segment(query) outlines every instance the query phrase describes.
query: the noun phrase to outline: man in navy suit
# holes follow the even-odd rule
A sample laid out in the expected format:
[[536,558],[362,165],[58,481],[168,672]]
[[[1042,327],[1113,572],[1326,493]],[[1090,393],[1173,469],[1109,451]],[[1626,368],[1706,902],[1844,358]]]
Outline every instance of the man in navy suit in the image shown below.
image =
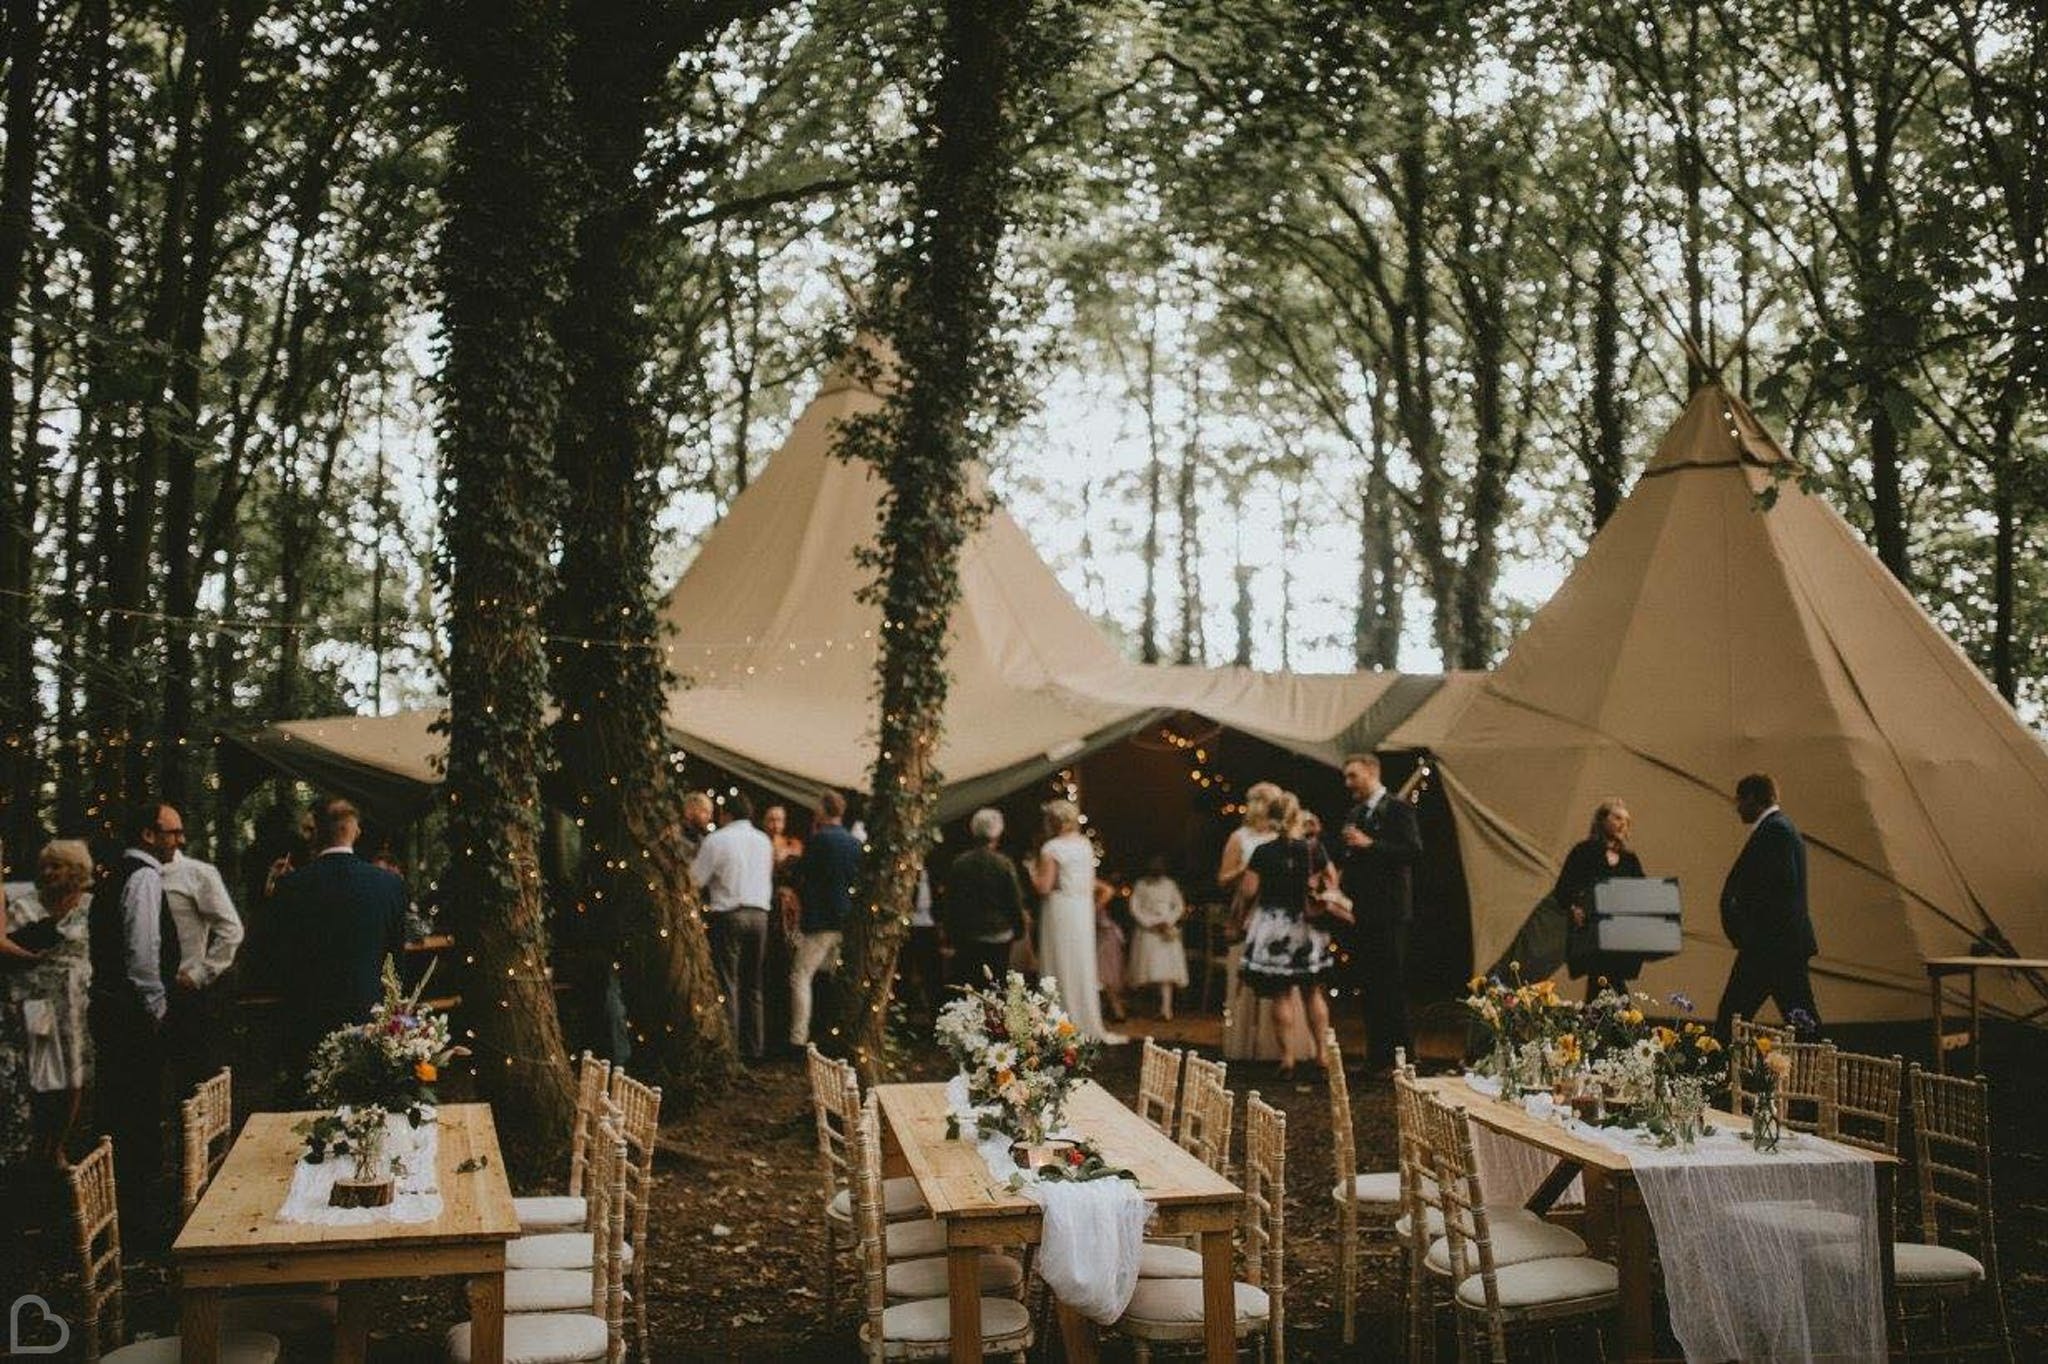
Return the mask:
[[1807,963],[1819,951],[1808,907],[1806,855],[1802,836],[1779,808],[1776,784],[1768,774],[1751,774],[1738,781],[1735,798],[1737,816],[1750,826],[1750,834],[1726,878],[1720,901],[1722,927],[1737,955],[1717,1013],[1717,1030],[1726,1039],[1733,1015],[1752,1018],[1767,997],[1775,1000],[1783,1017],[1799,1025],[1803,1035],[1818,1034],[1819,1022]]
[[367,1021],[373,1005],[380,999],[382,964],[402,951],[407,898],[402,878],[354,852],[361,830],[357,809],[344,798],[327,798],[314,807],[314,858],[278,882],[272,913],[283,947],[287,1044],[300,1059],[308,1058],[324,1034],[348,1024]]

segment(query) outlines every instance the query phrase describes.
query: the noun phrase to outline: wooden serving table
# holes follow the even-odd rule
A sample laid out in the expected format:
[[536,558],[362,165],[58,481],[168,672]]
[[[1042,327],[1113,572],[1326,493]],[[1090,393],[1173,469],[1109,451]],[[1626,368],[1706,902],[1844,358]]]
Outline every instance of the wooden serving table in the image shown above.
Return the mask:
[[[1584,1237],[1593,1256],[1615,1263],[1619,1279],[1621,1357],[1632,1361],[1655,1357],[1653,1313],[1653,1228],[1628,1154],[1525,1111],[1521,1106],[1475,1090],[1459,1075],[1419,1080],[1419,1086],[1464,1109],[1472,1121],[1557,1157],[1557,1166],[1525,1203],[1529,1210],[1545,1214],[1576,1178],[1583,1180],[1586,1214]],[[1882,1295],[1887,1307],[1894,1299],[1894,1183],[1898,1159],[1842,1146],[1849,1155],[1869,1160],[1874,1167]],[[1714,1127],[1744,1128],[1749,1119],[1711,1110],[1707,1116]]]
[[[1948,975],[1967,974],[1970,1027],[1961,1044],[1972,1047],[1974,1068],[1981,1069],[1982,1025],[1979,981],[1981,972],[1991,970],[2048,973],[2048,959],[2031,959],[1990,955],[1928,958],[1924,963],[1930,981],[1935,1067],[1937,1073],[1945,1073],[1948,1041],[1943,1022],[1943,983]],[[2025,1015],[2022,1021],[2030,1021],[2048,1013],[2048,1004]]]
[[438,1110],[438,1185],[444,1210],[433,1222],[326,1226],[278,1221],[304,1141],[292,1128],[311,1113],[253,1114],[171,1248],[182,1279],[181,1336],[184,1360],[218,1364],[221,1294],[233,1287],[342,1281],[334,1357],[339,1364],[360,1364],[366,1357],[369,1316],[366,1294],[370,1280],[465,1275],[473,1327],[472,1358],[479,1364],[503,1364],[505,1243],[520,1231],[488,1104],[445,1105]]
[[[946,1230],[951,1316],[951,1359],[957,1363],[981,1359],[979,1258],[986,1248],[1038,1242],[1042,1231],[1041,1206],[997,1182],[972,1143],[947,1136],[948,1107],[945,1084],[885,1084],[876,1088],[884,1122],[884,1158],[891,1174],[909,1174]],[[1210,1364],[1225,1364],[1235,1358],[1235,1309],[1232,1236],[1241,1208],[1242,1191],[1185,1151],[1093,1081],[1083,1081],[1067,1104],[1067,1125],[1100,1148],[1106,1163],[1133,1171],[1145,1199],[1158,1207],[1153,1232],[1198,1237],[1203,1266],[1206,1357]],[[1097,1337],[1092,1323],[1062,1310],[1062,1330],[1069,1360],[1092,1360]]]

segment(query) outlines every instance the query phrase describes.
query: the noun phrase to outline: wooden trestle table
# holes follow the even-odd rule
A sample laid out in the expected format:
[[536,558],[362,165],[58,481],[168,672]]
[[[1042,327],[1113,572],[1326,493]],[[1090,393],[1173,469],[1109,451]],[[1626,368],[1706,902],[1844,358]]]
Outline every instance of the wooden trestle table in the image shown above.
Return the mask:
[[[884,1161],[888,1174],[913,1176],[932,1213],[946,1227],[953,1362],[981,1359],[979,1257],[986,1248],[1038,1242],[1042,1228],[1040,1205],[998,1183],[972,1143],[946,1136],[948,1108],[944,1084],[883,1084],[876,1089],[884,1122]],[[1241,1210],[1242,1191],[1174,1143],[1096,1083],[1087,1080],[1077,1087],[1066,1106],[1068,1127],[1099,1146],[1106,1162],[1135,1172],[1144,1198],[1159,1208],[1148,1233],[1197,1237],[1203,1262],[1206,1356],[1210,1364],[1225,1364],[1235,1358],[1235,1312],[1232,1234]],[[1089,1358],[1096,1340],[1092,1324],[1063,1311],[1062,1325],[1069,1358]]]
[[365,1291],[370,1280],[459,1276],[467,1278],[475,1364],[503,1364],[505,1244],[520,1231],[488,1104],[459,1104],[439,1108],[438,1179],[443,1211],[433,1222],[325,1226],[278,1221],[304,1141],[292,1128],[309,1113],[259,1113],[251,1116],[172,1247],[181,1276],[181,1342],[186,1364],[218,1364],[221,1294],[232,1287],[340,1281],[340,1314],[335,1337],[335,1360],[355,1364],[366,1358],[369,1321]]
[[[1559,1123],[1530,1114],[1519,1105],[1475,1091],[1460,1075],[1422,1079],[1419,1084],[1446,1102],[1464,1108],[1470,1119],[1499,1134],[1527,1143],[1557,1158],[1557,1166],[1525,1203],[1530,1210],[1545,1214],[1575,1179],[1583,1179],[1586,1204],[1584,1236],[1592,1255],[1615,1264],[1619,1275],[1620,1353],[1624,1360],[1648,1360],[1655,1356],[1653,1228],[1627,1153],[1570,1131]],[[1883,1302],[1892,1303],[1895,1290],[1893,1248],[1895,1237],[1894,1188],[1897,1159],[1843,1147],[1854,1155],[1870,1160],[1874,1168]],[[1717,1127],[1744,1128],[1749,1120],[1712,1110],[1707,1117]]]

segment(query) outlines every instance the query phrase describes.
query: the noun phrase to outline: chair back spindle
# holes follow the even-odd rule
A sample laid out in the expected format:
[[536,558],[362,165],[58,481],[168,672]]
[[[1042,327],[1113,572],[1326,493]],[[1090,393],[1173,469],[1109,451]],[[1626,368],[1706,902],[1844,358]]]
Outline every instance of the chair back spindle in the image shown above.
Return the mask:
[[1884,1058],[1839,1050],[1836,1055],[1837,1085],[1834,1129],[1821,1135],[1860,1149],[1893,1157],[1899,1156],[1904,1065],[1899,1057]]
[[1268,1330],[1271,1357],[1276,1364],[1284,1360],[1286,1117],[1282,1111],[1265,1103],[1255,1090],[1247,1097],[1244,1215],[1243,1237],[1248,1282],[1265,1290],[1269,1300]]
[[1159,1047],[1150,1036],[1143,1041],[1139,1080],[1137,1111],[1140,1117],[1168,1137],[1173,1136],[1184,1051]]
[[108,1333],[117,1347],[125,1337],[125,1301],[122,1272],[122,1256],[113,1147],[109,1138],[103,1137],[93,1151],[67,1171],[72,1196],[83,1316],[80,1345],[89,1364],[96,1364],[102,1353],[104,1336]]
[[200,1083],[181,1105],[184,1151],[182,1165],[182,1214],[188,1217],[223,1163],[233,1141],[232,1070],[224,1067],[215,1075]]

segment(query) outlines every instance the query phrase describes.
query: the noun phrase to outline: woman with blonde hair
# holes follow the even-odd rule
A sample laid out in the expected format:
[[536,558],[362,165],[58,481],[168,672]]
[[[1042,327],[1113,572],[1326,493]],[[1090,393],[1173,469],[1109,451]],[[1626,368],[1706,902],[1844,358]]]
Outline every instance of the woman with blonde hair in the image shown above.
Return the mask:
[[0,1140],[0,1164],[12,1164],[32,1152],[37,1160],[64,1167],[70,1130],[76,1122],[90,1067],[90,1033],[87,1016],[91,969],[88,938],[88,912],[93,867],[86,843],[78,840],[53,840],[41,849],[35,890],[6,906],[5,935],[0,937],[0,991],[4,991],[4,1023],[0,1023]]
[[1044,806],[1046,838],[1029,866],[1033,887],[1042,898],[1039,920],[1040,978],[1053,977],[1064,1008],[1082,1036],[1101,1040],[1123,1040],[1107,1034],[1102,1021],[1097,955],[1095,894],[1096,874],[1094,847],[1081,832],[1081,812],[1072,801],[1059,799]]
[[1260,781],[1251,785],[1245,792],[1241,824],[1230,836],[1223,851],[1217,874],[1218,886],[1226,891],[1234,891],[1254,849],[1275,836],[1272,808],[1274,801],[1284,793],[1274,782]]
[[1620,878],[1642,878],[1646,871],[1630,844],[1633,820],[1621,797],[1603,798],[1594,809],[1587,839],[1574,846],[1567,855],[1551,894],[1553,902],[1568,914],[1567,961],[1570,976],[1587,980],[1586,996],[1589,1000],[1607,986],[1625,992],[1644,964],[1640,955],[1602,952],[1595,947],[1591,921],[1593,888],[1603,881]]
[[1255,848],[1239,881],[1236,901],[1237,915],[1246,924],[1241,978],[1254,994],[1273,1001],[1274,1023],[1281,1049],[1280,1076],[1291,1076],[1299,1058],[1296,1048],[1306,1022],[1310,1059],[1318,1055],[1313,1040],[1325,1036],[1330,1021],[1322,984],[1332,965],[1329,934],[1312,916],[1311,908],[1331,876],[1331,865],[1319,845],[1302,838],[1300,800],[1285,791],[1274,800],[1270,812],[1276,835]]

